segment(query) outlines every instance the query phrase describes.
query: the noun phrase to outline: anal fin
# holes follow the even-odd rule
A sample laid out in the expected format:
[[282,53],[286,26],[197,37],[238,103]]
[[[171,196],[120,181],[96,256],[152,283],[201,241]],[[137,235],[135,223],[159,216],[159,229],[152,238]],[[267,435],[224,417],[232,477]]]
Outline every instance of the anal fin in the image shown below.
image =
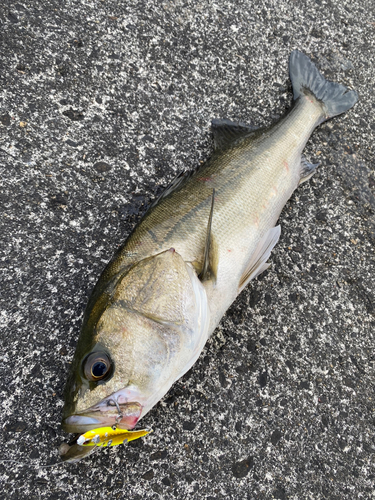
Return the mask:
[[320,162],[316,163],[318,164],[313,164],[308,162],[305,157],[302,157],[301,160],[300,175],[300,179],[299,184],[300,184],[306,181],[312,177],[316,171],[316,169],[320,164]]
[[268,268],[270,264],[267,261],[273,248],[278,241],[281,233],[280,225],[272,228],[262,237],[250,259],[250,260],[241,278],[238,289],[238,294],[246,287],[249,282]]

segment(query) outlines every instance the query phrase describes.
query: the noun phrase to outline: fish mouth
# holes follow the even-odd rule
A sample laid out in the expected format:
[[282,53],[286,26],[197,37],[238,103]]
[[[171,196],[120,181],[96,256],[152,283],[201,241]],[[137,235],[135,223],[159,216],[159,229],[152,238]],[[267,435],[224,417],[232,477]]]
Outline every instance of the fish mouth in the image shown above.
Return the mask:
[[134,428],[141,416],[143,407],[139,402],[133,402],[121,404],[113,400],[107,400],[106,402],[90,408],[82,412],[75,413],[65,418],[62,423],[63,429],[69,433],[79,433],[81,434],[99,427],[104,427],[116,425],[120,429],[130,430]]

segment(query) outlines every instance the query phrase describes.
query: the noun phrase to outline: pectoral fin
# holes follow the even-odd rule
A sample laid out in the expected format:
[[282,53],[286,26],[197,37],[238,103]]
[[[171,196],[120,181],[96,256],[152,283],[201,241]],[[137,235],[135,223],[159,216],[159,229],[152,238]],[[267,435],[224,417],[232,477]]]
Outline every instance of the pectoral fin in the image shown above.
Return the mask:
[[203,266],[201,271],[198,277],[202,281],[207,280],[210,269],[210,253],[212,237],[211,233],[214,204],[215,193],[215,189],[213,189],[211,205],[210,213],[208,221],[206,238],[204,256]]
[[281,232],[280,224],[267,232],[259,242],[254,252],[251,257],[246,269],[241,278],[238,289],[238,294],[246,287],[249,282],[260,274],[269,267],[270,264],[266,262],[273,248],[276,244],[280,236]]

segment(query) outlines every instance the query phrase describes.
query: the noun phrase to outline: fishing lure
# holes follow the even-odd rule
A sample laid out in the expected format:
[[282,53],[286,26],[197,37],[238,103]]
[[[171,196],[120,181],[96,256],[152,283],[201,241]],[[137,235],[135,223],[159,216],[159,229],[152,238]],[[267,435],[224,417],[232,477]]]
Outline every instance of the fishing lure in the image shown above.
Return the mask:
[[88,431],[77,438],[77,444],[81,446],[96,446],[101,447],[110,446],[116,446],[145,436],[152,431],[147,429],[132,431],[110,427],[103,427]]

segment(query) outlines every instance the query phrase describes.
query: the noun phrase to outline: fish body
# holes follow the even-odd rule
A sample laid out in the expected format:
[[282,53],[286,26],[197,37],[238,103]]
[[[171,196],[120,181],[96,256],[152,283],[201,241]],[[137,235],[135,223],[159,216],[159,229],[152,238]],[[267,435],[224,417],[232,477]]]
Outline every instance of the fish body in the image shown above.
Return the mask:
[[122,429],[131,429],[194,363],[225,312],[248,282],[268,267],[267,260],[280,234],[280,227],[275,225],[285,204],[299,184],[313,175],[317,166],[301,158],[302,151],[312,132],[323,121],[352,107],[357,99],[357,94],[338,84],[327,82],[308,58],[297,50],[290,57],[290,72],[295,100],[291,110],[279,121],[267,128],[258,129],[226,120],[214,120],[212,125],[215,147],[212,157],[196,171],[179,176],[151,207],[103,272],[90,298],[67,386],[63,423],[66,431],[83,432],[115,423]]

